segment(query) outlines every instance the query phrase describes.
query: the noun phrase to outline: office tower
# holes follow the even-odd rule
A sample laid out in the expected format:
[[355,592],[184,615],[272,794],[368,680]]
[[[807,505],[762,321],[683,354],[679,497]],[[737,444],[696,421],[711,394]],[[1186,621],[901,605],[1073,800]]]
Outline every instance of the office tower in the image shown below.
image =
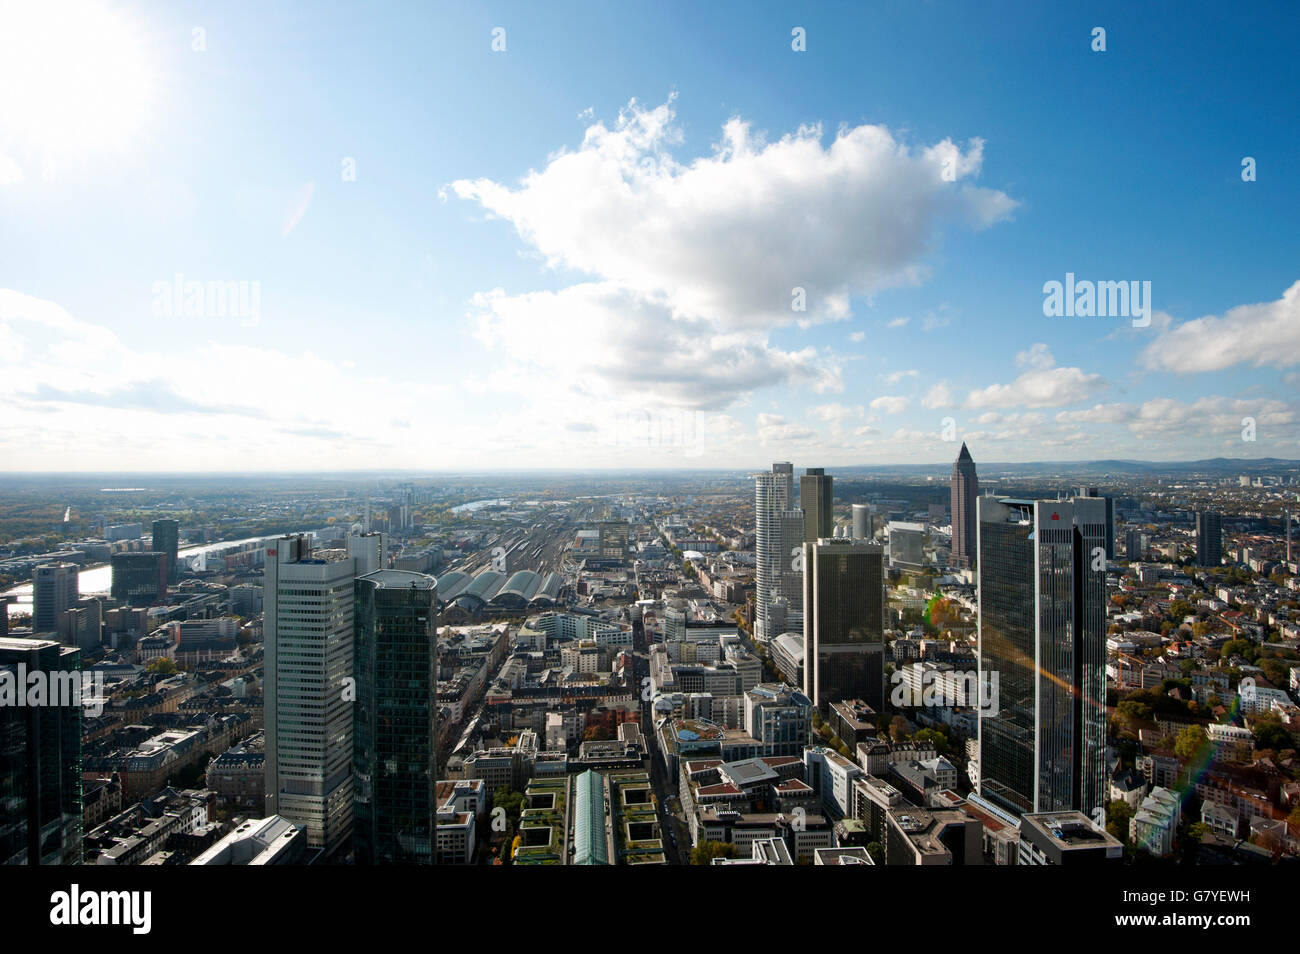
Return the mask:
[[814,705],[825,710],[832,703],[847,699],[862,699],[878,711],[883,711],[884,689],[884,596],[883,551],[880,546],[859,541],[826,539],[804,545],[804,630],[805,664],[804,691]]
[[1135,562],[1143,559],[1145,548],[1145,535],[1138,529],[1128,529],[1125,536],[1126,543],[1125,550],[1126,559],[1130,562]]
[[852,539],[869,540],[872,536],[872,516],[870,504],[862,504],[854,503],[852,507]]
[[1100,497],[1033,501],[982,497],[977,503],[978,629],[979,686],[992,704],[979,707],[979,795],[1016,814],[1078,810],[1090,816],[1106,803],[1105,710],[1106,573],[1104,564],[1105,506]]
[[1106,523],[1106,539],[1105,546],[1107,559],[1114,560],[1116,556],[1115,548],[1114,515],[1114,501],[1111,497],[1100,497],[1098,486],[1079,487],[1079,496],[1084,497],[1100,498],[1105,501]]
[[139,551],[113,554],[110,558],[111,574],[111,597],[130,606],[148,605],[160,601],[167,593],[165,554],[155,551]]
[[350,535],[347,539],[348,556],[356,560],[355,571],[358,576],[386,568],[388,536],[381,532],[365,532],[358,535]]
[[1198,511],[1196,515],[1196,561],[1198,566],[1219,566],[1222,561],[1222,538],[1220,514],[1210,511]]
[[[0,867],[12,864],[81,864],[83,827],[81,729],[81,652],[49,640],[30,638],[0,638],[0,729]],[[34,676],[45,684],[44,704],[16,704],[12,693],[27,693]]]
[[171,583],[176,581],[178,577],[177,559],[179,543],[179,522],[173,519],[159,519],[152,522],[152,550],[163,553],[167,581]]
[[59,615],[58,624],[59,639],[64,645],[77,647],[84,652],[93,652],[102,642],[103,617],[102,602],[98,599],[91,597],[77,599],[75,604]]
[[954,464],[951,479],[950,506],[952,533],[951,553],[953,566],[968,568],[975,566],[976,504],[978,496],[978,480],[975,464],[964,442]]
[[802,596],[799,574],[795,567],[795,560],[803,543],[804,525],[803,511],[793,508],[793,466],[789,463],[774,463],[772,473],[755,475],[756,598],[755,632],[759,638],[773,638],[781,633],[772,630],[769,612],[773,601],[783,597],[786,602],[786,627],[797,627]]
[[411,571],[379,570],[355,579],[355,659],[356,701],[353,709],[355,794],[354,842],[357,864],[432,864],[435,860],[436,729],[436,582],[433,577]]
[[32,629],[34,634],[57,632],[59,614],[71,607],[78,599],[79,568],[76,564],[64,562],[39,565],[35,569],[33,577],[33,604]]
[[267,549],[264,590],[264,639],[265,815],[278,814],[306,828],[309,846],[332,853],[351,835],[353,790],[353,662],[355,557],[331,561],[312,558],[309,537],[281,537]]
[[8,636],[8,622],[9,606],[16,602],[16,597],[4,595],[0,594],[0,637]]
[[828,538],[834,536],[833,499],[833,477],[825,475],[824,468],[807,468],[800,478],[800,507],[803,511],[805,524],[802,542],[815,542],[823,537]]
[[918,569],[924,566],[925,529],[922,524],[896,521],[892,521],[888,524],[889,560],[890,566],[907,569]]

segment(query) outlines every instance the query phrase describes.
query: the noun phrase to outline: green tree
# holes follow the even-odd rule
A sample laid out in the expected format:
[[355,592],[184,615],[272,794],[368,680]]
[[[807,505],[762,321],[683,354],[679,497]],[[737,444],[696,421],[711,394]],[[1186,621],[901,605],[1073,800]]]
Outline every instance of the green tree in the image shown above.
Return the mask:
[[1180,759],[1189,760],[1194,759],[1206,743],[1206,737],[1202,727],[1195,725],[1185,727],[1176,734],[1174,741],[1174,752]]
[[738,849],[734,843],[708,840],[701,840],[691,852],[690,859],[690,865],[710,865],[713,858],[735,858],[738,854]]

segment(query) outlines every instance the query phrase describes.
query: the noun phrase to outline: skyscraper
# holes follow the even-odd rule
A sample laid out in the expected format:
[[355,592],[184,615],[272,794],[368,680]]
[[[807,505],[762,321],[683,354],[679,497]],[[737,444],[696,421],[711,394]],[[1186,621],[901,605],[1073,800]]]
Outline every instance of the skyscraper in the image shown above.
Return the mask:
[[1079,496],[1099,498],[1105,501],[1106,523],[1106,557],[1111,560],[1116,559],[1114,521],[1114,500],[1110,497],[1100,497],[1099,488],[1095,486],[1079,487]]
[[1196,515],[1196,561],[1198,566],[1219,566],[1222,561],[1222,538],[1220,513],[1209,511],[1198,511]]
[[804,598],[805,694],[820,709],[844,699],[862,698],[877,711],[883,711],[884,689],[884,588],[883,549],[877,545],[852,540],[824,538],[804,546]]
[[355,652],[356,700],[354,708],[355,780],[354,844],[357,864],[432,864],[436,854],[435,818],[436,764],[436,582],[433,577],[411,571],[379,570],[359,577],[355,584]]
[[773,638],[781,633],[771,631],[770,608],[778,598],[786,601],[786,628],[798,629],[802,596],[799,572],[794,568],[803,543],[804,525],[803,512],[793,506],[794,485],[792,464],[775,462],[771,473],[755,475],[756,596],[755,631],[760,638]]
[[975,566],[976,554],[975,542],[976,534],[976,503],[978,496],[978,480],[975,464],[964,442],[953,466],[951,481],[950,505],[952,534],[951,560],[954,566],[968,568]]
[[151,546],[153,550],[164,554],[164,562],[166,578],[169,583],[176,582],[178,574],[177,560],[179,541],[179,524],[177,520],[171,519],[159,519],[152,522],[152,542]]
[[[10,864],[81,864],[83,827],[80,682],[81,664],[80,651],[49,640],[29,638],[0,638],[0,699],[8,691],[27,692],[33,676],[40,673],[46,687],[43,705],[17,705],[12,697],[0,705],[0,867]],[[71,697],[73,680],[77,684],[78,697]]]
[[833,499],[833,477],[825,475],[824,468],[807,468],[804,475],[800,476],[800,506],[803,511],[805,524],[803,542],[815,542],[823,537],[828,538],[834,536]]
[[852,520],[852,539],[869,540],[872,536],[872,516],[870,504],[854,503],[851,508]]
[[76,564],[63,562],[39,565],[35,569],[33,577],[33,606],[32,625],[34,634],[57,632],[59,615],[75,604],[78,598],[79,569]]
[[1135,562],[1143,558],[1145,547],[1144,539],[1146,535],[1137,529],[1131,528],[1126,531],[1125,540],[1126,538],[1126,559],[1130,562]]
[[351,834],[353,815],[353,745],[355,557],[330,562],[312,558],[309,537],[298,536],[278,538],[267,550],[264,591],[264,632],[265,815],[279,814],[307,829],[308,845],[332,852]]
[[111,574],[111,597],[132,606],[148,605],[162,599],[167,594],[167,580],[164,554],[156,551],[139,551],[113,554],[110,558]]
[[979,620],[978,641],[979,679],[982,689],[996,687],[991,706],[979,709],[979,793],[1002,808],[1018,814],[1075,810],[1090,815],[1106,801],[1105,718],[1105,505],[1101,498],[1080,498],[1064,501],[983,498],[978,499],[977,541]]

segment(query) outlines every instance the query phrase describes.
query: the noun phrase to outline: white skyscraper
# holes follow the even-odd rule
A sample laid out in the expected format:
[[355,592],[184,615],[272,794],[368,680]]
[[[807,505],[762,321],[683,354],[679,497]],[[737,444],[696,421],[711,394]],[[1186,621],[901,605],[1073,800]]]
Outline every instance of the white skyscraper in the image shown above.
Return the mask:
[[79,577],[79,568],[76,564],[63,562],[38,565],[33,573],[33,634],[51,633],[57,631],[59,614],[72,607],[78,601]]
[[381,532],[366,532],[359,535],[349,535],[347,542],[348,555],[356,560],[356,575],[361,576],[386,568],[387,554],[387,535]]
[[802,575],[797,568],[802,562],[802,545],[804,534],[804,512],[795,505],[793,468],[791,463],[774,463],[772,473],[756,474],[755,519],[756,543],[756,635],[762,638],[775,638],[780,632],[771,632],[769,610],[774,600],[784,597],[787,607],[786,629],[798,631],[800,627],[802,599]]
[[351,556],[335,561],[312,559],[309,540],[302,536],[278,538],[267,550],[264,597],[265,675],[264,715],[265,727],[266,816],[278,814],[307,829],[308,844],[332,852],[351,832],[353,789],[353,717],[352,708],[354,583],[358,559]]

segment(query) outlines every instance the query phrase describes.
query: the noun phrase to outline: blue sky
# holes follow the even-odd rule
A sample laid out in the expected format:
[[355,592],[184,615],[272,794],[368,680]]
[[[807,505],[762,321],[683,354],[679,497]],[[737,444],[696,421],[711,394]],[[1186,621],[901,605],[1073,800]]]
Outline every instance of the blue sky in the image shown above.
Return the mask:
[[[0,128],[0,470],[761,466],[774,458],[827,466],[949,460],[964,437],[978,460],[1300,456],[1300,300],[1296,213],[1300,205],[1294,5],[1253,5],[1249,16],[1215,5],[886,3],[876,4],[151,4],[90,0],[34,5],[1,2]],[[1081,280],[1151,282],[1151,325],[1136,329],[1127,317],[1045,317],[1043,285],[1069,273]],[[1256,181],[1242,181],[1243,157],[1255,159]],[[166,312],[197,287],[196,307]],[[1105,52],[1092,50],[1094,27],[1105,28]],[[804,29],[806,50],[792,50],[793,28]]]

